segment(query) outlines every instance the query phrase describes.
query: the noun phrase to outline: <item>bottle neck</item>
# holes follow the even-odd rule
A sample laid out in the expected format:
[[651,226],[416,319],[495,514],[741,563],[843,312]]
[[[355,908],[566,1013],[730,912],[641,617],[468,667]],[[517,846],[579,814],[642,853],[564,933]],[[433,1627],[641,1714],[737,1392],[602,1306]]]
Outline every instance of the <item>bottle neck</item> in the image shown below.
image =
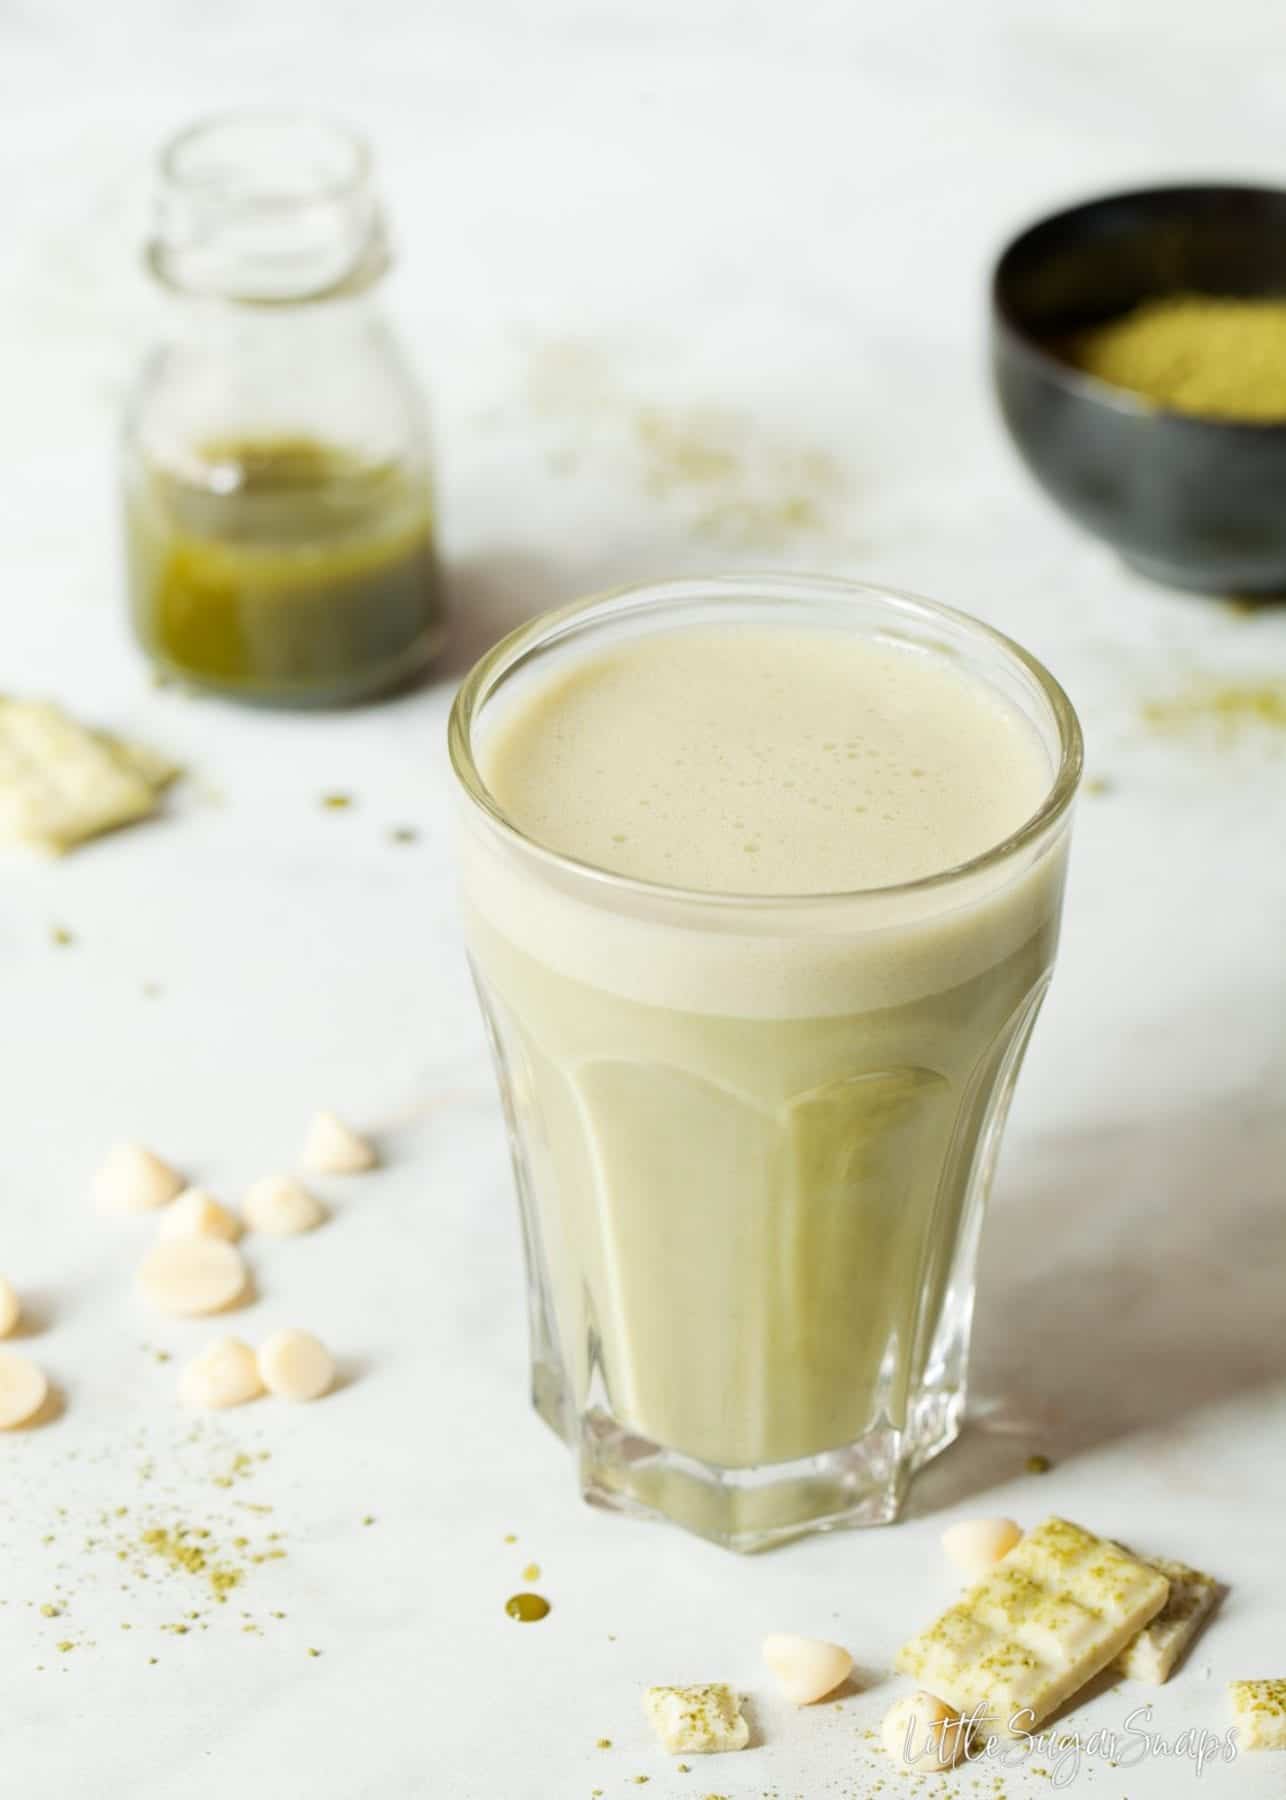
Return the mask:
[[320,302],[340,303],[369,291],[388,268],[388,248],[381,209],[370,179],[369,157],[364,143],[329,123],[290,115],[244,114],[212,120],[179,135],[162,153],[147,263],[165,288],[185,297],[270,313],[281,309],[297,318]]

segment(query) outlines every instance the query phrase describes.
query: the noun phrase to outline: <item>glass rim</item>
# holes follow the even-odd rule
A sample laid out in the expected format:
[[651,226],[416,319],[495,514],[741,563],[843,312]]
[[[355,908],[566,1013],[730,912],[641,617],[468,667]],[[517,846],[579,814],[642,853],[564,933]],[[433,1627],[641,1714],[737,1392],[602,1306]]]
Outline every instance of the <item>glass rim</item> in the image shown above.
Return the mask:
[[160,179],[178,191],[196,193],[205,185],[205,179],[180,167],[183,154],[199,141],[220,132],[244,127],[301,128],[326,135],[338,146],[342,146],[349,159],[349,169],[293,193],[246,191],[239,202],[252,209],[279,210],[341,199],[360,190],[370,179],[374,159],[369,141],[362,132],[325,113],[296,108],[266,106],[238,108],[208,113],[188,123],[162,143],[155,160]]
[[[448,721],[448,751],[456,780],[466,797],[504,839],[549,867],[593,883],[605,894],[630,894],[655,901],[758,912],[784,908],[812,908],[924,895],[948,889],[1022,854],[1060,824],[1076,795],[1083,769],[1083,734],[1069,696],[1043,663],[1009,636],[972,615],[907,590],[845,577],[802,572],[746,571],[625,584],[541,613],[508,633],[477,660],[457,690]],[[503,678],[597,612],[608,614],[615,603],[633,600],[641,612],[668,601],[714,602],[739,595],[751,599],[841,599],[860,595],[891,604],[894,612],[935,621],[973,636],[1020,665],[1036,685],[1052,714],[1059,740],[1059,761],[1040,806],[1006,837],[964,861],[910,881],[822,892],[755,894],[693,888],[625,875],[554,849],[526,833],[507,814],[486,785],[473,753],[472,726],[478,711]]]

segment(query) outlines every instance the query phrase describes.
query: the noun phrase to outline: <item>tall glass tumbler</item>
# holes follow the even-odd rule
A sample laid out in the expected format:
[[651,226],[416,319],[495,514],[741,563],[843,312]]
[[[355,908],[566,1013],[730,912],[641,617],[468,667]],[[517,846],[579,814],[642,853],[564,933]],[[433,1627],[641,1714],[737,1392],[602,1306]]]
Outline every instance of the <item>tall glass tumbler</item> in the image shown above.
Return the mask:
[[[752,1550],[803,1531],[895,1519],[914,1471],[953,1440],[962,1421],[980,1226],[1018,1067],[1053,970],[1081,731],[1065,694],[1034,657],[976,620],[912,596],[822,577],[741,576],[663,582],[578,603],[521,627],[482,659],[462,686],[450,722],[466,934],[508,1120],[526,1251],[534,1406],[577,1455],[583,1494],[612,1507],[664,1517],[734,1549]],[[1017,831],[967,862],[901,885],[803,896],[709,893],[628,878],[556,853],[522,833],[487,787],[487,734],[580,661],[640,636],[714,626],[840,633],[947,663],[1027,721],[1049,764],[1045,797]]]

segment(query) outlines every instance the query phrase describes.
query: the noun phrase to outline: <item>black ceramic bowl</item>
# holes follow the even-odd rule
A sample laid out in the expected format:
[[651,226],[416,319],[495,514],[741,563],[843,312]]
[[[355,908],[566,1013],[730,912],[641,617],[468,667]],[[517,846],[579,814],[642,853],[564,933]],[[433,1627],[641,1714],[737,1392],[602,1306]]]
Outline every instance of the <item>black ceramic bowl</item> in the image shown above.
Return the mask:
[[1123,313],[1145,299],[1181,291],[1241,296],[1286,295],[1286,191],[1212,185],[1163,188],[1115,195],[1083,204],[1040,221],[1012,241],[998,259],[992,284],[992,363],[1002,413],[1016,446],[1037,480],[1060,506],[1147,575],[1181,587],[1237,594],[1286,592],[1286,425],[1233,423],[1183,416],[1077,371],[1045,346],[1060,335]]

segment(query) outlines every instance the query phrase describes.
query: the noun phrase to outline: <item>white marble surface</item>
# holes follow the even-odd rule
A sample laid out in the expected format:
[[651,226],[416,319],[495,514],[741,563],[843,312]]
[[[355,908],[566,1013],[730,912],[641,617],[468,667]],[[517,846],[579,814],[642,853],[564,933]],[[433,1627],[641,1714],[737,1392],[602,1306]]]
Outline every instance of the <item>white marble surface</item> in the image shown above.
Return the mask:
[[[7,859],[0,874],[0,1266],[33,1300],[29,1349],[58,1381],[61,1416],[0,1443],[0,1723],[5,1791],[105,1799],[578,1800],[631,1793],[860,1800],[884,1772],[861,1735],[888,1704],[894,1646],[947,1597],[937,1533],[969,1511],[1068,1515],[1216,1570],[1234,1592],[1186,1670],[1156,1697],[1155,1729],[1224,1728],[1226,1679],[1286,1672],[1286,956],[1286,766],[1271,739],[1225,749],[1148,737],[1138,708],[1197,668],[1286,672],[1286,615],[1251,618],[1142,585],[1044,507],[1003,444],[982,377],[981,280],[1003,234],[1061,199],[1157,175],[1280,174],[1286,31],[1274,4],[958,4],[474,3],[87,6],[56,0],[0,15],[6,243],[0,296],[4,553],[0,686],[59,699],[174,752],[195,771],[166,820],[48,867]],[[153,690],[121,624],[111,456],[114,415],[148,316],[130,256],[148,147],[193,112],[266,96],[326,103],[373,128],[405,256],[391,298],[435,392],[462,661],[512,616],[613,580],[758,561],[866,572],[952,600],[1017,633],[1056,668],[1084,714],[1092,769],[1115,787],[1082,805],[1061,968],[1021,1086],[984,1251],[975,1426],[927,1479],[900,1528],[814,1541],[754,1561],[581,1507],[563,1449],[527,1413],[518,1242],[501,1129],[452,913],[443,727],[451,683],[366,714],[313,719],[250,714]],[[140,1314],[128,1278],[149,1227],[94,1221],[85,1182],[111,1137],[142,1135],[224,1192],[287,1160],[318,1102],[384,1131],[389,1168],[331,1191],[336,1218],[309,1240],[253,1249],[260,1299],[239,1323],[252,1336],[288,1319],[320,1330],[345,1357],[344,1389],[311,1410],[256,1405],[188,1444],[172,1398],[174,1366],[207,1332]],[[754,1690],[759,1746],[681,1776],[644,1740],[640,1685],[714,1676]],[[760,1634],[795,1627],[852,1644],[867,1688],[838,1707],[788,1717],[756,1667]],[[198,1582],[117,1545],[175,1521],[286,1548],[216,1608]],[[652,441],[695,429],[737,445],[746,466],[707,494],[668,487]],[[1191,1767],[1159,1760],[1132,1771],[1089,1757],[1072,1787],[1103,1800],[1169,1800],[1193,1790]],[[763,505],[825,454],[813,525],[765,531]],[[1200,1793],[1280,1795],[1286,1757],[1207,1769]],[[555,1607],[546,1624],[518,1628],[501,1611],[531,1558]],[[1120,1729],[1135,1695],[1103,1694],[1074,1722]],[[264,1450],[245,1482],[217,1485],[232,1455]],[[1010,1797],[1049,1790],[1030,1768],[1006,1776]],[[1020,1472],[1037,1447],[1057,1465],[1041,1480]],[[327,788],[353,791],[349,813],[319,809]]]

